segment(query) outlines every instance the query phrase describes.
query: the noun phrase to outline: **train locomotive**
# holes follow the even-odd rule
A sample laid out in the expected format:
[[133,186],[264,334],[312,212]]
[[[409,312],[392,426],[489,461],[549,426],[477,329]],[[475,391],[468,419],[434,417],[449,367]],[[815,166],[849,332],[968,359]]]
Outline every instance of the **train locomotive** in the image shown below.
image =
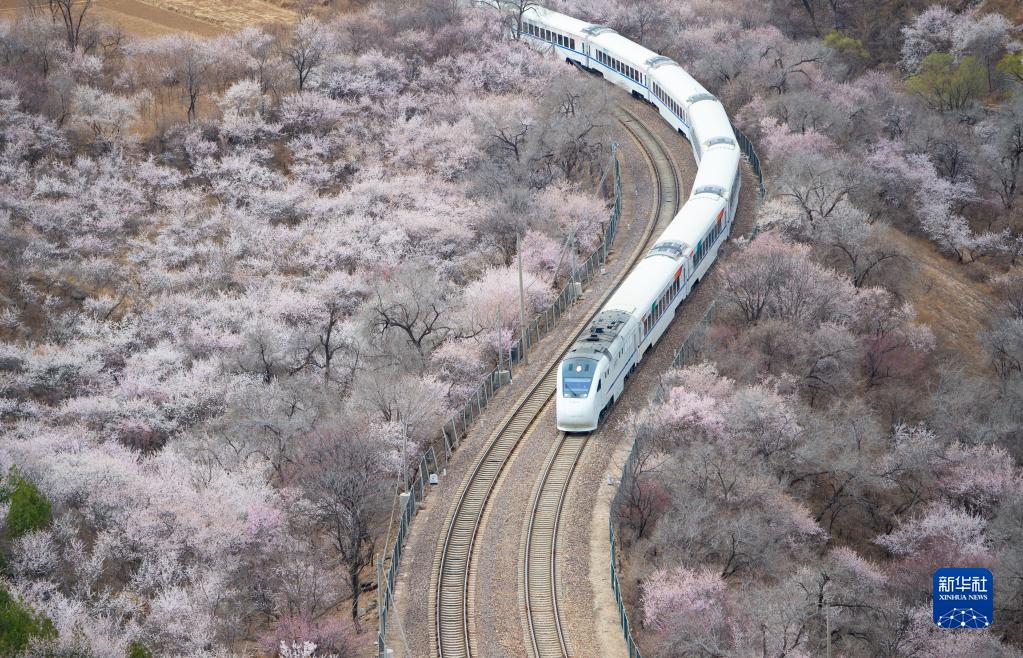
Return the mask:
[[541,7],[530,8],[522,16],[522,37],[536,44],[548,46],[567,60],[595,73],[657,107],[661,117],[689,141],[699,168],[688,199],[639,264],[632,270],[558,365],[556,405],[557,429],[568,432],[594,431],[617,398],[623,394],[626,379],[667,328],[678,307],[707,272],[732,227],[740,190],[740,151],[732,125],[721,103],[674,61],[644,48],[605,26],[594,25]]

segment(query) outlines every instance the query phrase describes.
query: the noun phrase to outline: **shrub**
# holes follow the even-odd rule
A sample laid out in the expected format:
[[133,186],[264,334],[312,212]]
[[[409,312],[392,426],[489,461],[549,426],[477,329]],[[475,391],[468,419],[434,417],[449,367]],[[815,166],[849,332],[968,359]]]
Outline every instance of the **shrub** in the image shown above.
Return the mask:
[[16,600],[5,590],[0,587],[0,655],[5,656],[15,655],[25,648],[33,637],[43,638],[56,636],[56,631],[51,621],[43,615],[36,613],[28,607]]
[[923,60],[920,72],[908,79],[907,86],[910,90],[921,95],[937,111],[952,111],[965,109],[984,92],[986,74],[983,66],[974,56],[967,56],[957,63],[951,55],[944,53],[932,53]]
[[7,536],[12,539],[21,536],[27,532],[44,528],[49,522],[51,518],[51,504],[34,484],[20,477],[15,469],[12,469],[8,477],[8,485],[5,496],[10,504],[6,519]]

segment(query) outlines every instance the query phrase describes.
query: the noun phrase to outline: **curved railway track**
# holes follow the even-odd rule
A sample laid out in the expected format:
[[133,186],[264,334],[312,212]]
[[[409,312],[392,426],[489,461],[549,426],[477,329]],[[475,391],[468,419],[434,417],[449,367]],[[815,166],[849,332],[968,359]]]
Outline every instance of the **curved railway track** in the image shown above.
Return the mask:
[[[677,170],[662,142],[630,111],[620,107],[618,120],[641,148],[654,172],[658,201],[654,215],[629,260],[612,285],[574,329],[540,376],[517,402],[503,420],[456,493],[435,558],[431,587],[431,644],[436,655],[442,658],[456,658],[480,655],[471,621],[474,607],[474,550],[480,527],[492,493],[503,470],[519,443],[529,432],[555,393],[557,367],[563,356],[646,250],[656,227],[672,219],[680,204],[681,186]],[[534,497],[525,549],[529,563],[525,569],[526,613],[534,654],[538,656],[568,656],[568,650],[557,607],[556,552],[557,525],[568,484],[585,441],[584,435],[567,442],[562,434],[557,449],[547,464]],[[575,455],[561,455],[563,449]]]

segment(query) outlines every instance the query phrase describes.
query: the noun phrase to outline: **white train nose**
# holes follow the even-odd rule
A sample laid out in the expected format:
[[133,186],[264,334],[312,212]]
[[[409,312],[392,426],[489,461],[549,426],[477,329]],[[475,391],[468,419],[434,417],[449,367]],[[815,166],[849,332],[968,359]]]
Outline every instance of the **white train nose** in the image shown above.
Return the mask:
[[559,398],[556,405],[557,428],[561,431],[572,432],[582,432],[595,430],[597,426],[597,415],[592,408],[592,400],[586,399],[575,399]]

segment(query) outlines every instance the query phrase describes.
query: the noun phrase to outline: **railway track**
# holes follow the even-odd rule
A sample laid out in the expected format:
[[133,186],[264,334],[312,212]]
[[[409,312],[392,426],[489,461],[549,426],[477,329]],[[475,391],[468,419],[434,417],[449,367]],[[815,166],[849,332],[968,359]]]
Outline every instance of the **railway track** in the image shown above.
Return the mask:
[[586,441],[586,435],[570,435],[561,432],[555,449],[545,465],[532,501],[522,554],[525,612],[533,656],[569,656],[557,600],[557,533],[564,501],[571,478]]
[[[435,559],[431,587],[431,644],[436,655],[442,658],[459,658],[479,655],[472,619],[474,604],[474,549],[484,515],[500,475],[520,442],[530,431],[545,408],[552,400],[556,385],[556,369],[563,356],[646,250],[657,226],[672,219],[680,204],[682,191],[678,174],[662,142],[630,111],[620,107],[618,120],[643,151],[655,175],[658,203],[642,238],[608,291],[596,302],[545,367],[543,373],[521,397],[502,421],[479,458],[462,481],[449,512]],[[534,499],[525,548],[526,555],[533,557],[525,569],[526,613],[534,654],[538,656],[568,656],[568,650],[557,607],[556,554],[557,525],[568,484],[586,437],[575,437],[568,442],[563,434],[545,469]]]

